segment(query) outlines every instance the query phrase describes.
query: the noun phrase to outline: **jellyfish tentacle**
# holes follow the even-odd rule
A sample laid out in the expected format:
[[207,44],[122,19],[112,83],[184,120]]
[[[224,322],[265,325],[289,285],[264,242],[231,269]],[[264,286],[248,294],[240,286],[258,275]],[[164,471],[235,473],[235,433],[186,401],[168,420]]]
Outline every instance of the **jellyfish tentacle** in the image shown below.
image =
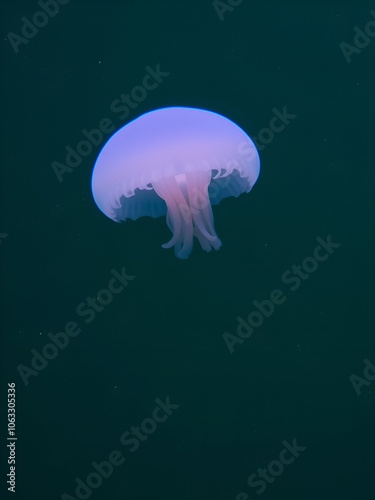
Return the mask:
[[187,172],[187,173],[169,177],[161,182],[154,182],[153,185],[155,191],[165,202],[167,206],[167,214],[166,221],[169,228],[173,234],[172,238],[167,243],[163,244],[163,248],[169,248],[175,245],[175,252],[178,257],[183,258],[187,258],[191,252],[193,243],[194,236],[198,239],[203,249],[208,252],[213,248],[217,250],[221,246],[221,242],[216,233],[214,227],[214,221],[211,204],[209,197],[208,189],[211,179],[211,172]]
[[[195,214],[193,218],[195,226],[199,228],[200,232],[211,242],[218,238],[213,228],[211,228],[207,227],[203,218],[202,213],[200,213],[196,215]],[[211,229],[212,233],[209,232]]]
[[192,218],[189,207],[183,192],[184,184],[180,185],[180,184],[174,176],[169,183],[175,204],[175,210],[172,211],[172,214],[179,224],[179,229],[177,233],[177,239],[175,251],[177,256],[181,258],[187,258],[191,251],[193,243],[193,233]]
[[197,226],[194,226],[193,234],[198,240],[201,246],[204,251],[209,252],[211,249],[211,245],[208,239],[205,237]]
[[[211,251],[211,246],[217,250],[221,246],[221,242],[216,233],[214,227],[214,220],[208,192],[208,187],[211,180],[211,176],[210,172],[191,172],[186,175],[187,181],[187,188],[189,199],[189,204],[191,211],[195,230],[194,234],[198,239],[203,249],[207,251]],[[196,203],[197,199],[197,191],[201,202],[201,207]]]
[[[220,248],[221,244],[222,244],[213,227],[211,228],[210,229],[212,233],[209,233],[204,223],[203,218],[201,214],[194,216],[194,218],[195,228],[204,236],[207,242],[207,243],[217,250],[218,249]],[[198,238],[201,244],[202,245],[201,239],[199,238]]]
[[156,193],[164,200],[167,205],[167,215],[166,219],[168,227],[175,236],[167,243],[168,247],[173,246],[176,242],[181,229],[181,225],[179,217],[176,216],[176,204],[172,194],[173,190],[171,188],[171,179],[166,179],[164,183],[154,183],[153,186]]
[[154,183],[154,188],[156,192],[167,203],[167,224],[173,235],[170,241],[162,245],[163,248],[169,248],[175,245],[175,252],[178,257],[183,258],[187,258],[191,251],[193,239],[193,230],[192,217],[187,202],[175,177],[170,177],[162,183]]

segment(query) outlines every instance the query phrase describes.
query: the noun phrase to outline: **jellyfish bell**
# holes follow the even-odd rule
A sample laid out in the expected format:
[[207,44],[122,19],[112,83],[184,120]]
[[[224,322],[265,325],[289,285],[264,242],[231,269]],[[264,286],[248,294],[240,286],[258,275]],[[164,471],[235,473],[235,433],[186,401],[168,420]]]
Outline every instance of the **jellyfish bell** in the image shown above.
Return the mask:
[[217,204],[224,198],[250,191],[258,178],[260,167],[259,155],[250,137],[237,125],[222,115],[206,110],[184,107],[168,107],[146,113],[119,129],[105,144],[96,161],[93,171],[91,185],[95,203],[106,216],[117,222],[148,216],[157,217],[166,215],[166,222],[173,235],[170,241],[162,246],[166,248],[174,246],[176,256],[183,259],[188,257],[192,250],[194,235],[204,250],[219,249],[222,244],[214,229],[214,220],[211,205]]

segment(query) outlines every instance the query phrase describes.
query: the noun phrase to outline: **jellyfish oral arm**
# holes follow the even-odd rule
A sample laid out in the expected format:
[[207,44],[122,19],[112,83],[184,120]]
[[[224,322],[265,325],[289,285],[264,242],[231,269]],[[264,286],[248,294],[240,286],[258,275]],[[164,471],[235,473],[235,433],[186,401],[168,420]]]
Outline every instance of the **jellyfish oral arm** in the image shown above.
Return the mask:
[[163,248],[169,248],[175,245],[175,252],[176,256],[182,259],[186,259],[190,254],[192,250],[194,236],[198,239],[203,249],[208,252],[213,248],[217,250],[221,247],[221,242],[216,233],[214,227],[214,220],[208,192],[208,187],[211,181],[211,172],[188,172],[188,173],[172,176],[160,182],[154,182],[153,187],[155,191],[165,202],[167,206],[167,214],[166,218],[167,224],[173,235],[172,239],[167,243],[163,245]]

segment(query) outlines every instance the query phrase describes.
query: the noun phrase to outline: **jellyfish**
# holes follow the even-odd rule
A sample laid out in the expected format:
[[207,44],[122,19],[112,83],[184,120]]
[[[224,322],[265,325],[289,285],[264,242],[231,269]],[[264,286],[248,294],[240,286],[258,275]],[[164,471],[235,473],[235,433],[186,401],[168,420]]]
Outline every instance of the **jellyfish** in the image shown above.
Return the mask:
[[198,240],[203,250],[219,249],[222,243],[215,231],[212,207],[228,196],[236,197],[251,190],[259,175],[260,163],[258,152],[250,137],[237,125],[226,117],[211,111],[187,107],[167,107],[145,113],[121,128],[111,136],[100,152],[93,169],[91,184],[94,201],[100,210],[113,221],[120,222],[145,216],[157,217],[166,216],[166,222],[173,236],[162,248],[174,247],[177,258],[187,259],[192,250],[194,236]]

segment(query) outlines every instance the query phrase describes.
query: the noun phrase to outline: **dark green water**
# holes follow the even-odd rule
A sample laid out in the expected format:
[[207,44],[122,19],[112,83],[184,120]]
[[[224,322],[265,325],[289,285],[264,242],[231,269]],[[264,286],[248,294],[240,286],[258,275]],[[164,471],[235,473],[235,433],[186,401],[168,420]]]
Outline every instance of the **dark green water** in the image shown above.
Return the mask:
[[[1,497],[46,500],[63,498],[184,500],[311,499],[369,500],[374,498],[374,390],[375,386],[374,297],[374,102],[375,3],[365,1],[235,1],[223,12],[210,1],[129,1],[71,0],[36,33],[30,28],[22,42],[23,15],[30,20],[41,8],[34,0],[1,1],[1,214],[2,454]],[[65,165],[66,145],[76,149],[85,129],[91,131],[105,118],[115,131],[144,112],[168,106],[191,106],[215,111],[233,120],[254,138],[271,123],[275,109],[295,115],[282,131],[260,137],[261,174],[252,192],[214,206],[215,228],[224,245],[218,252],[204,253],[196,242],[190,259],[182,261],[160,246],[171,237],[164,218],[145,218],[116,225],[97,209],[90,190],[91,171],[104,140],[59,179],[52,167],[53,161]],[[8,453],[6,399],[9,382],[16,383],[16,494],[7,491]],[[223,334],[236,335],[238,316],[245,320],[277,288],[281,292],[273,312],[260,315],[263,324],[228,349]],[[76,311],[88,297],[95,297],[124,266],[129,284],[99,311],[81,317]],[[142,83],[148,68],[159,67],[165,76],[128,114],[113,103]],[[119,465],[102,466],[102,475],[90,476],[91,489],[76,490],[76,477],[86,483],[96,464],[110,459]],[[52,337],[64,347],[45,351],[55,359],[32,361],[34,352],[42,353]],[[356,52],[344,57],[341,42],[351,44]],[[130,439],[131,427],[142,426],[140,437]],[[330,237],[335,247],[315,250]],[[354,38],[372,19],[367,35]],[[169,400],[174,409],[154,411]],[[301,451],[284,451],[295,441]],[[298,282],[290,280],[293,272],[303,273]],[[294,269],[303,263],[309,272]],[[266,468],[267,479],[258,479]]]

